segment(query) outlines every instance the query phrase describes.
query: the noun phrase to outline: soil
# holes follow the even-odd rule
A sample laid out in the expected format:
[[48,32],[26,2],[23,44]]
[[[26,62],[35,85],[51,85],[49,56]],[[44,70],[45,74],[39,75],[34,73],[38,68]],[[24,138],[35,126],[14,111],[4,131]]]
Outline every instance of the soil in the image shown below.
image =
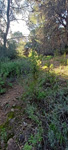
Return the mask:
[[19,96],[20,98],[23,92],[23,89],[21,85],[17,83],[14,83],[12,88],[9,88],[7,92],[5,94],[1,95],[0,96],[0,125],[4,123],[6,120],[8,112],[11,111],[12,106],[16,105],[18,102]]
[[[31,118],[30,120],[25,112],[25,106],[21,99],[21,97],[23,93],[23,89],[21,85],[17,83],[14,83],[13,87],[8,89],[8,90],[5,94],[1,95],[0,96],[0,128],[1,126],[3,130],[5,128],[7,133],[7,137],[6,138],[8,139],[1,139],[1,137],[0,138],[0,150],[22,150],[22,149],[24,145],[28,140],[29,136],[30,138],[31,133],[32,133],[36,132],[37,128],[35,124],[31,120]],[[1,135],[3,136],[6,134],[4,132],[4,135]],[[10,117],[7,116],[9,115]],[[4,138],[6,137],[4,137],[2,137]],[[7,147],[6,145],[7,143]]]

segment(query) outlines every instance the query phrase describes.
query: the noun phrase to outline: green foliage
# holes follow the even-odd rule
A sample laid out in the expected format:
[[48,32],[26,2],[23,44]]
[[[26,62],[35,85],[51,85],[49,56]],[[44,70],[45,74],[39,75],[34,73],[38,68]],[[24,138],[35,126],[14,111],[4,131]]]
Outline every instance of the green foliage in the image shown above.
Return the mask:
[[15,41],[12,41],[8,42],[8,45],[7,54],[6,54],[8,58],[13,59],[17,58],[17,50],[16,52],[17,45]]
[[[0,83],[0,93],[4,93],[5,91],[6,85],[9,84],[7,85],[12,86],[11,83],[7,82],[9,80],[7,79],[12,79],[12,78],[14,79],[20,77],[22,74],[23,76],[29,74],[30,72],[30,76],[31,76],[33,77],[29,77],[33,79],[32,83],[31,81],[29,87],[30,87],[28,92],[27,93],[27,94],[31,94],[30,93],[34,95],[35,95],[34,91],[36,82],[34,81],[37,79],[39,71],[39,61],[37,53],[33,52],[32,52],[31,56],[28,58],[24,58],[12,61],[9,61],[9,59],[6,60],[6,59],[3,61],[1,61],[0,66],[0,74],[1,78]],[[32,95],[31,97],[33,97]]]
[[16,50],[17,46],[16,42],[11,40],[11,41],[8,42],[8,48],[4,49],[4,48],[3,44],[1,47],[0,45],[0,60],[4,60],[5,59],[6,61],[6,58],[13,59],[17,58],[17,51]]
[[26,74],[29,73],[30,67],[30,62],[28,60],[24,59],[20,60],[18,60],[11,62],[12,61],[5,63],[3,63],[1,64],[1,68],[0,72],[2,76],[7,77],[13,77],[18,76],[22,74]]
[[[64,123],[63,121],[62,125],[59,120],[58,122],[58,118],[56,121],[56,118],[54,117],[55,120],[52,120],[53,123],[51,123],[48,131],[48,137],[52,148],[53,146],[55,149],[55,145],[60,144],[62,146],[64,142],[67,147],[68,139],[68,134],[67,136],[68,131],[68,127],[65,121]],[[57,123],[55,122],[57,121]],[[57,110],[58,112],[58,109]]]
[[[0,68],[0,88],[4,89],[5,81],[9,78],[20,77],[20,75],[23,75],[23,86],[24,88],[23,97],[22,97],[26,105],[25,113],[29,116],[28,117],[32,122],[34,124],[37,126],[37,130],[36,133],[32,133],[31,136],[25,144],[23,150],[28,150],[26,149],[32,150],[32,148],[36,148],[40,146],[42,141],[44,138],[45,135],[46,139],[43,142],[46,140],[46,146],[47,148],[49,144],[49,149],[53,149],[57,150],[58,149],[62,150],[64,149],[66,150],[68,146],[68,118],[68,86],[66,82],[65,83],[63,86],[63,80],[61,84],[60,80],[51,69],[54,66],[50,65],[49,58],[48,57],[47,64],[48,69],[45,72],[39,67],[40,63],[40,57],[38,57],[37,53],[32,51],[29,56],[28,58],[24,58],[20,60],[16,60],[11,62],[7,61],[5,64],[5,62],[1,63]],[[8,115],[8,120],[14,117],[14,112]],[[63,55],[64,59],[66,58],[66,55]],[[44,136],[43,135],[44,132]]]
[[14,119],[14,112],[9,112],[8,115],[8,120],[12,119],[13,117]]
[[4,140],[6,143],[7,137],[7,133],[5,128],[2,128],[0,133],[1,137],[1,140]]
[[61,65],[65,65],[64,66],[68,65],[68,59],[66,57],[66,53],[64,53],[64,54],[60,60]]
[[29,139],[28,138],[28,142],[24,145],[24,150],[28,150],[26,149],[32,150],[32,148],[37,148],[38,147],[39,148],[41,144],[42,139],[43,139],[42,135],[43,133],[43,129],[40,122],[38,124],[38,128],[35,130],[37,130],[36,133],[32,134],[31,135]]
[[36,79],[38,77],[39,69],[40,62],[37,52],[33,51],[31,51],[29,55],[29,56],[31,63],[31,71],[33,75],[33,78]]
[[[45,115],[47,119],[47,121],[49,125],[48,131],[48,135],[47,135],[51,146],[52,148],[57,150],[59,144],[60,146],[63,150],[63,146],[64,144],[66,148],[68,145],[68,127],[67,123],[68,109],[67,100],[68,102],[67,90],[68,88],[59,89],[58,87],[57,91],[53,92],[53,90],[52,90],[51,101],[47,102],[49,103],[48,110],[48,112],[45,111]],[[48,98],[49,100],[49,95]]]
[[33,136],[32,134],[29,140],[30,143],[34,146],[35,146],[41,142],[42,140],[42,135],[43,131],[42,127],[39,127],[38,125],[37,133]]
[[0,47],[0,60],[4,58],[5,57],[4,52],[4,48],[1,44]]
[[[68,129],[67,125],[68,107],[68,97],[67,90],[68,92],[68,87],[61,88],[60,82],[56,75],[54,74],[56,73],[50,73],[52,72],[48,71],[44,73],[42,72],[38,72],[40,73],[34,81],[33,78],[31,80],[27,79],[26,85],[28,86],[27,90],[26,90],[28,94],[25,99],[26,99],[27,103],[31,100],[33,100],[29,103],[35,103],[37,104],[39,108],[42,112],[43,118],[45,115],[46,121],[44,118],[44,121],[46,125],[45,129],[46,131],[46,139],[47,143],[50,143],[50,148],[53,149],[57,150],[59,146],[62,150],[64,146],[66,149],[68,145]],[[28,114],[30,119],[34,121],[34,122],[38,124],[39,123],[38,114],[38,108],[36,106],[32,105],[27,105],[27,114]],[[34,144],[32,144],[30,145],[36,144],[37,140],[32,134],[30,142]],[[32,92],[32,96],[31,98],[31,94]]]
[[61,146],[64,141],[64,137],[60,131],[56,129],[58,128],[54,125],[56,124],[50,124],[50,128],[48,132],[48,136],[51,146],[51,147],[55,147],[56,141],[59,145],[60,142]]
[[29,59],[31,63],[30,66],[30,72],[29,77],[28,75],[24,82],[23,84],[24,84],[25,91],[28,91],[24,94],[23,95],[23,99],[26,99],[28,97],[29,100],[34,100],[36,97],[36,91],[37,89],[36,88],[38,76],[40,71],[39,66],[40,62],[39,64],[40,61],[36,52],[31,51],[30,56],[29,54]]
[[4,85],[5,85],[5,81],[1,78],[3,77],[0,77],[0,94],[2,94],[6,92],[6,89]]
[[24,146],[23,150],[32,150],[32,146],[28,144],[28,141]]
[[54,53],[54,57],[55,57],[60,55],[59,50],[60,49],[56,49]]
[[43,56],[43,60],[50,60],[54,57],[50,55],[51,56],[47,55],[49,56]]
[[17,78],[21,76],[22,74],[23,76],[29,74],[31,70],[30,65],[31,64],[30,60],[27,59],[26,61],[26,58],[22,58],[24,59],[17,60],[10,62],[12,61],[6,61],[6,60],[2,62],[1,61],[0,68],[0,93],[2,94],[6,92],[6,87],[8,86],[12,86],[12,83],[11,83],[14,78],[14,81],[16,77]]
[[2,88],[1,86],[0,93],[0,94],[4,94],[6,92],[6,88]]
[[68,54],[68,46],[66,45],[64,51],[62,52]]
[[20,41],[17,47],[17,57],[21,58],[24,57],[25,47],[25,42]]
[[[29,118],[33,120],[34,122],[38,124],[39,122],[38,114],[36,106],[30,105],[28,103],[27,107],[26,112],[29,116]],[[37,112],[37,113],[36,114],[36,112]]]
[[44,99],[46,95],[45,91],[41,91],[40,87],[37,91],[37,99],[39,100],[43,100]]
[[54,73],[46,72],[46,73],[41,75],[43,76],[38,79],[39,85],[40,87],[44,87],[45,88],[46,87],[48,89],[52,88],[53,89],[57,88],[58,84],[58,79],[57,79],[55,74]]

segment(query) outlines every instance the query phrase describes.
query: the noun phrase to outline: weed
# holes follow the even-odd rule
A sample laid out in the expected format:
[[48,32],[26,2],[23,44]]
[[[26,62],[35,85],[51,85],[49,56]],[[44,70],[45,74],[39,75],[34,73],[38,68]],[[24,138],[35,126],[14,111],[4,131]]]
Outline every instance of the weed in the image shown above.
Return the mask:
[[29,141],[33,146],[37,146],[35,145],[38,144],[42,141],[42,135],[43,131],[42,127],[39,127],[38,125],[37,133],[33,136],[32,134],[29,140]]
[[18,61],[19,60],[11,61],[13,62],[9,61],[11,62],[7,61],[6,63],[4,62],[1,63],[0,70],[0,93],[2,94],[6,92],[6,88],[9,86],[13,87],[12,86],[12,84],[11,81],[10,83],[11,79],[15,79],[13,80],[16,81],[14,80],[22,75],[25,76],[23,75],[29,74],[30,70],[30,60],[27,59],[27,61],[24,57],[23,59]]
[[7,77],[11,77],[16,76],[14,77],[18,76],[17,77],[21,75],[23,73],[24,74],[29,72],[30,68],[30,63],[27,59],[27,62],[26,59],[21,59],[23,60],[18,60],[11,62],[11,61],[6,63],[2,63],[1,67],[1,71],[0,72],[2,76]]
[[60,61],[61,65],[65,65],[65,67],[68,63],[68,59],[66,57],[66,53],[63,53],[65,54],[61,57],[63,58],[60,58]]
[[23,150],[32,150],[32,146],[28,144],[28,141],[24,146]]
[[38,76],[39,72],[39,66],[41,62],[40,61],[38,56],[36,52],[32,51],[31,55],[30,56],[31,66],[31,70],[33,77],[34,80],[36,80]]
[[2,78],[1,76],[0,78],[0,94],[2,94],[6,92],[6,88],[4,87],[5,83],[5,82]]
[[42,139],[44,138],[42,138],[43,130],[41,125],[40,127],[40,122],[39,122],[37,131],[36,132],[34,135],[32,133],[29,139],[28,138],[28,142],[24,145],[24,150],[27,150],[27,148],[30,150],[32,150],[32,148],[36,148],[37,146],[40,147]]
[[54,57],[59,56],[59,50],[57,48],[54,53]]
[[[29,116],[30,119],[32,119],[34,122],[38,124],[39,123],[39,118],[38,118],[37,113],[38,113],[37,110],[36,106],[30,105],[28,103],[26,111]],[[37,112],[37,113],[36,112]]]
[[9,112],[8,115],[8,120],[12,119],[13,117],[14,119],[14,112]]
[[[49,105],[48,109],[49,107],[49,112],[47,113],[46,111],[46,115],[44,116],[46,116],[48,121],[47,121],[49,125],[48,130],[48,137],[51,147],[57,150],[57,146],[60,145],[60,146],[63,150],[63,146],[64,144],[66,148],[68,146],[67,142],[68,144],[68,130],[67,121],[68,113],[68,109],[67,100],[68,102],[67,95],[67,87],[66,89],[64,88],[62,89],[58,89],[58,91],[56,91],[55,95],[53,94],[54,95],[52,99],[52,101],[49,101]],[[59,94],[56,93],[60,92],[59,93]]]
[[45,91],[42,91],[38,89],[37,94],[37,99],[39,100],[43,100],[46,96],[46,95]]
[[68,61],[66,58],[64,58],[60,60],[61,65],[67,65]]
[[41,56],[42,60],[44,61],[48,60],[47,61],[52,59],[54,57],[50,55],[51,56],[47,55],[49,56]]
[[1,140],[4,140],[6,143],[7,137],[7,133],[5,128],[2,128],[0,133],[1,137]]

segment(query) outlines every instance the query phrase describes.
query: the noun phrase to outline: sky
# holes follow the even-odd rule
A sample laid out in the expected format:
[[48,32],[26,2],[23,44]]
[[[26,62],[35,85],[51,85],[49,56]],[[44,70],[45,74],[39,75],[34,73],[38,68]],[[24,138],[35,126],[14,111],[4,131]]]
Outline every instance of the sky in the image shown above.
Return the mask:
[[[12,31],[12,33],[19,31],[23,33],[22,34],[25,36],[28,36],[30,32],[26,23],[27,20],[28,22],[28,18],[29,14],[28,10],[23,12],[24,14],[22,18],[22,14],[18,14],[16,15],[17,21],[15,21],[11,22],[10,27],[10,31]],[[25,0],[23,0],[22,3],[23,4],[25,4]],[[24,18],[23,19],[23,20],[20,19]]]
[[15,22],[12,22],[11,25],[11,29],[12,33],[19,31],[23,33],[22,34],[25,36],[28,36],[30,32],[28,28],[28,26],[27,26],[25,21],[21,21],[20,19],[19,23]]

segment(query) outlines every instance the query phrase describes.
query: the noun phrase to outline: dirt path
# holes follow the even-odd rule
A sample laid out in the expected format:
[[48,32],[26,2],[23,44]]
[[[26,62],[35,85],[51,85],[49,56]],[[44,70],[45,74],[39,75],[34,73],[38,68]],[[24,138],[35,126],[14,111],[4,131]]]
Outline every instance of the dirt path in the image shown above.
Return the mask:
[[8,112],[11,111],[13,105],[14,107],[18,102],[19,97],[22,95],[23,91],[22,86],[18,84],[14,84],[14,86],[8,90],[5,94],[1,95],[0,96],[0,124],[1,124],[6,121],[7,115]]

